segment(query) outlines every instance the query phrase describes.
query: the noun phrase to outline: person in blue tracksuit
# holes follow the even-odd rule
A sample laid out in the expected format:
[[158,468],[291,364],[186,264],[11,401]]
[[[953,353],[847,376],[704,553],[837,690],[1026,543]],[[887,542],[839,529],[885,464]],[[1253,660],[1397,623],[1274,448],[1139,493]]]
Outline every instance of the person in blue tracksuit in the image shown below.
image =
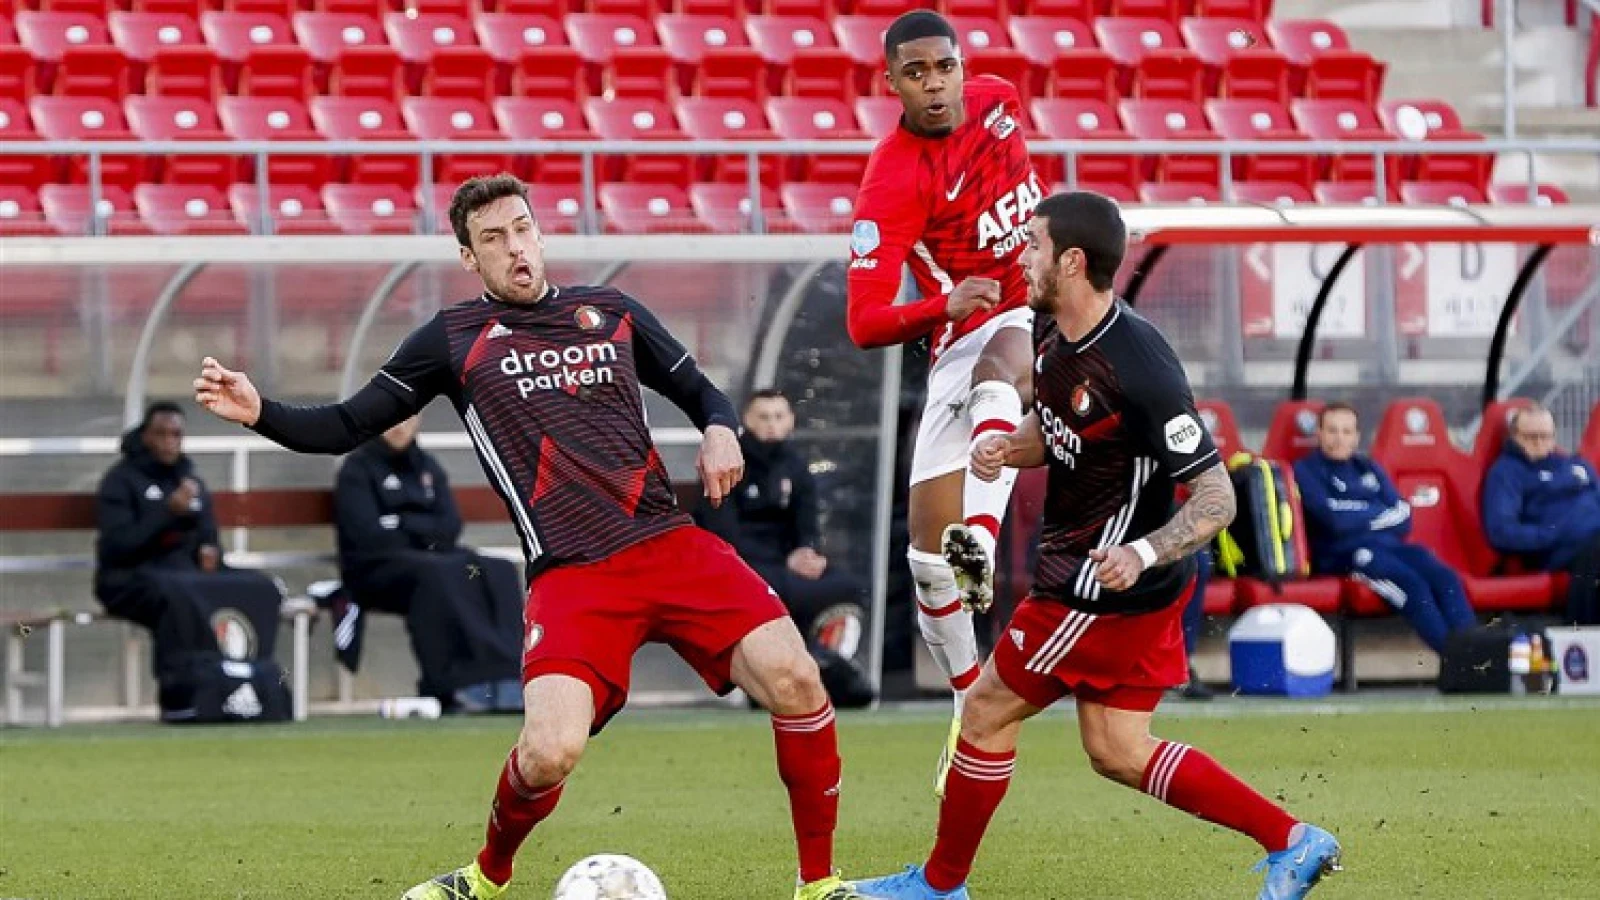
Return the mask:
[[1358,417],[1353,407],[1335,402],[1324,409],[1318,419],[1318,449],[1295,464],[1295,474],[1303,502],[1314,569],[1323,574],[1355,576],[1396,609],[1430,648],[1442,653],[1449,634],[1476,626],[1476,621],[1460,577],[1426,548],[1406,543],[1411,526],[1411,511],[1381,467],[1356,451],[1360,438]]
[[1496,461],[1491,465],[1484,483],[1482,508],[1486,538],[1497,552],[1518,557],[1531,568],[1543,571],[1566,570],[1572,575],[1568,598],[1567,618],[1579,624],[1600,624],[1600,480],[1588,461],[1556,450],[1554,421],[1551,413],[1540,406],[1518,411],[1509,424],[1510,435]]

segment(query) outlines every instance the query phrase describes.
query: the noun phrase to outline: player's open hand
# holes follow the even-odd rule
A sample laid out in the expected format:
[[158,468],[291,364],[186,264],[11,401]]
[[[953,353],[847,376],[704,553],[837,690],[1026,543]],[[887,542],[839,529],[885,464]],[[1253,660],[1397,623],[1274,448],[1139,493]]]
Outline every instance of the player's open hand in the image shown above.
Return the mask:
[[1009,439],[1004,435],[995,435],[979,441],[971,450],[970,469],[976,477],[985,482],[993,482],[998,478],[1004,466],[1009,445]]
[[966,277],[950,294],[947,301],[946,314],[949,320],[958,322],[979,311],[987,311],[996,307],[1001,301],[1001,287],[999,281],[988,277]]
[[713,425],[706,428],[697,463],[697,467],[703,482],[705,495],[713,507],[719,507],[724,498],[728,496],[743,476],[744,464],[737,437],[731,429],[720,425]]
[[245,374],[227,369],[211,356],[203,359],[200,377],[194,380],[195,398],[198,403],[220,418],[248,426],[255,424],[261,413],[261,399],[259,393]]
[[1089,553],[1090,560],[1099,564],[1096,573],[1096,579],[1105,588],[1115,591],[1124,591],[1132,587],[1144,570],[1144,563],[1138,553],[1131,547],[1124,544],[1106,549],[1093,549]]

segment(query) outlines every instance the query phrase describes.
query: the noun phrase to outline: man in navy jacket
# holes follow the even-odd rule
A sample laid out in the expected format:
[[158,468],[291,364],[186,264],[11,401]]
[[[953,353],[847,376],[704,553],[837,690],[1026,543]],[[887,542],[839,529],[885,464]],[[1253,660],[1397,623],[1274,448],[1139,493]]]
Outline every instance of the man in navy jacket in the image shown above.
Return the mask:
[[1348,404],[1330,403],[1318,419],[1318,448],[1294,466],[1306,516],[1314,569],[1323,574],[1348,575],[1362,581],[1398,611],[1435,652],[1442,652],[1449,634],[1474,627],[1476,621],[1459,576],[1424,547],[1405,543],[1411,527],[1411,511],[1385,472],[1369,458],[1356,453],[1360,438],[1358,416]]
[[1600,484],[1594,468],[1582,458],[1557,451],[1553,415],[1547,410],[1537,406],[1516,412],[1509,424],[1510,437],[1485,478],[1482,505],[1486,538],[1499,553],[1518,556],[1527,566],[1544,571],[1565,570],[1573,575],[1568,598],[1568,618],[1580,624],[1600,624]]

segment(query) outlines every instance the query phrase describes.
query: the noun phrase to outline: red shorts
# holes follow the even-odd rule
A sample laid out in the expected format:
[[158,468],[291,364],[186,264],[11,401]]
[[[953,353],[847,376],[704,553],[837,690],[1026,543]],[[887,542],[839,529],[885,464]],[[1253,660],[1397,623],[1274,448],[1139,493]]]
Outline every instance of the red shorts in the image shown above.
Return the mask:
[[1020,604],[997,643],[993,657],[997,674],[1009,688],[1028,703],[1044,709],[1068,694],[1116,709],[1145,712],[1155,710],[1165,690],[1187,680],[1187,659],[1182,630],[1182,613],[1195,584],[1191,581],[1178,601],[1156,611],[1131,615],[1096,615],[1075,610],[1060,603],[1031,596]]
[[730,668],[736,645],[756,628],[788,614],[775,593],[722,539],[698,527],[684,526],[638,543],[595,563],[553,568],[534,578],[525,608],[524,683],[544,674],[564,674],[583,680],[593,690],[595,709],[595,734],[626,704],[633,654],[646,642],[668,643],[718,695],[731,691]]

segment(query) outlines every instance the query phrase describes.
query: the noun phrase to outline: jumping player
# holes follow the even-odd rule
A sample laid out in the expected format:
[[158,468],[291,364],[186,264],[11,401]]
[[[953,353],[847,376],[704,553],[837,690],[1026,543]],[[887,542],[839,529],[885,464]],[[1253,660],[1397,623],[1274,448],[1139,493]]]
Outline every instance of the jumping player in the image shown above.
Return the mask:
[[[885,34],[886,78],[905,108],[900,125],[873,150],[857,200],[848,277],[848,328],[857,346],[872,348],[930,338],[932,359],[927,395],[913,454],[909,503],[909,563],[915,587],[920,631],[955,692],[955,715],[936,775],[936,793],[942,793],[959,728],[962,699],[981,671],[971,615],[991,604],[994,549],[1016,475],[1010,468],[988,483],[964,476],[971,445],[984,437],[1012,432],[1022,417],[1023,399],[1030,391],[1032,313],[1026,307],[1026,286],[1017,262],[1025,240],[1024,224],[1044,194],[1023,140],[1020,102],[1013,86],[991,75],[965,79],[954,28],[937,13],[919,9],[898,17]],[[897,306],[903,265],[909,266],[924,300]]]
[[[980,478],[995,478],[1005,466],[1050,468],[1033,593],[1019,606],[965,705],[960,742],[940,814],[936,844],[925,866],[856,885],[863,894],[885,900],[969,900],[965,883],[985,830],[1007,790],[1021,723],[1067,695],[1075,696],[1082,743],[1095,772],[1199,817],[1250,836],[1268,851],[1260,900],[1302,898],[1325,873],[1338,869],[1340,846],[1331,833],[1294,819],[1196,748],[1151,737],[1150,722],[1164,690],[1186,680],[1186,662],[1181,626],[1184,601],[1196,584],[1193,554],[1233,519],[1236,504],[1230,480],[1198,415],[1181,364],[1161,333],[1113,295],[1112,281],[1125,253],[1126,230],[1115,203],[1095,193],[1075,192],[1044,199],[1031,222],[1024,260],[1031,308],[1058,326],[1038,347],[1032,411],[1013,434],[985,439],[973,450],[971,468]],[[1189,498],[1172,513],[1177,484],[1188,485]]]
[[771,711],[780,776],[789,793],[801,868],[796,900],[849,900],[858,896],[831,869],[840,777],[833,711],[810,656],[779,600],[722,540],[692,525],[679,508],[644,417],[641,384],[669,398],[705,433],[697,464],[710,502],[720,503],[742,476],[736,412],[685,350],[640,302],[609,287],[557,287],[546,282],[542,240],[521,181],[503,175],[466,181],[455,193],[449,211],[463,267],[481,277],[484,294],[444,309],[409,336],[366,386],[340,404],[294,408],[261,397],[248,378],[207,357],[195,385],[198,403],[297,452],[343,453],[417,412],[442,393],[457,407],[490,482],[503,499],[524,545],[531,581],[524,619],[525,724],[498,780],[484,847],[472,863],[410,889],[404,900],[490,900],[501,895],[512,876],[514,855],[533,827],[551,814],[588,742],[626,702],[632,656],[647,641],[667,642],[720,694],[738,685]]

